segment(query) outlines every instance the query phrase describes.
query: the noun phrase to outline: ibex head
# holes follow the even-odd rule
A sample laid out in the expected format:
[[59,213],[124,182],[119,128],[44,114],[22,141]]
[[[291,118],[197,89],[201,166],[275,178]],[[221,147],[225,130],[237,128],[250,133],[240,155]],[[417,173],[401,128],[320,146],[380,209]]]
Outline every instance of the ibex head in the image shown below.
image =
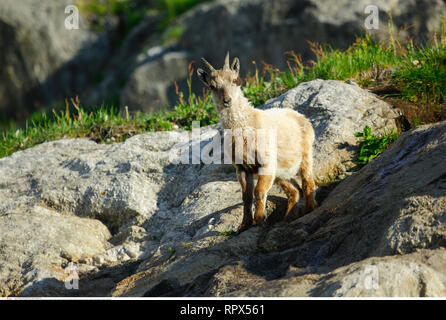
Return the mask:
[[209,73],[200,68],[197,69],[198,76],[203,83],[211,89],[215,103],[218,109],[231,107],[238,97],[240,93],[240,89],[237,83],[240,67],[240,63],[238,58],[234,58],[232,64],[229,66],[229,51],[225,58],[223,69],[216,70],[209,62],[202,58],[203,63],[208,67]]

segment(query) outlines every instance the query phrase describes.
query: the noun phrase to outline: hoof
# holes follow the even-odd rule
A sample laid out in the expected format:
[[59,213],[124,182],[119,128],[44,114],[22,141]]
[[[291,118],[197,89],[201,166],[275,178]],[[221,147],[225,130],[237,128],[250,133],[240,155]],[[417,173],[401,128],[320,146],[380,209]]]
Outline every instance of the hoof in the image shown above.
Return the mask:
[[254,225],[251,223],[242,223],[236,232],[236,234],[240,234],[241,232],[245,231]]
[[314,210],[318,205],[315,201],[314,203],[307,205],[305,207],[304,213],[307,214]]
[[265,226],[266,222],[266,220],[267,219],[264,218],[256,220],[254,224],[255,226],[259,226],[261,227]]

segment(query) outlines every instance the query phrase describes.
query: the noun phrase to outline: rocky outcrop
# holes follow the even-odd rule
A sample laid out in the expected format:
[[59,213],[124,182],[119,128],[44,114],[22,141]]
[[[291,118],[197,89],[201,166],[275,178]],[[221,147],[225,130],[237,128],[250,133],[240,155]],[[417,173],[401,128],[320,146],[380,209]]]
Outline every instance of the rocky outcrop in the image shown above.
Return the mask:
[[338,268],[328,273],[319,274],[315,273],[307,273],[290,265],[284,276],[276,279],[267,279],[261,274],[256,274],[256,270],[247,269],[242,263],[231,264],[223,267],[211,277],[206,279],[205,286],[200,288],[202,295],[242,297],[250,296],[283,297],[421,297],[444,297],[446,293],[444,277],[444,270],[446,259],[446,252],[443,248],[435,250],[424,250],[403,256],[377,257],[370,258]]
[[145,112],[152,112],[167,109],[178,100],[178,94],[176,91],[175,83],[183,92],[186,87],[186,80],[188,77],[188,65],[193,58],[185,52],[172,52],[161,55],[159,59],[146,63],[141,63],[141,65],[134,70],[121,94],[120,100],[122,105],[128,106],[132,109],[141,110]]
[[66,6],[72,5],[74,1],[64,0],[41,1],[31,0],[21,1],[0,1],[0,66],[0,111],[3,115],[22,118],[26,115],[48,105],[48,103],[63,100],[68,95],[72,96],[80,93],[91,82],[91,78],[104,61],[103,53],[109,51],[110,40],[107,36],[96,33],[87,28],[81,14],[79,21],[79,29],[69,30],[65,28],[65,19],[69,16],[65,12]]
[[[255,72],[251,61],[268,63],[283,70],[287,69],[285,52],[293,51],[301,55],[304,60],[314,59],[314,55],[307,41],[328,44],[334,48],[345,48],[352,44],[357,36],[366,33],[364,23],[367,16],[364,12],[365,7],[371,3],[364,1],[339,1],[335,2],[323,0],[295,1],[289,0],[251,0],[247,1],[231,0],[222,0],[203,4],[187,13],[177,21],[175,28],[183,30],[178,42],[153,60],[150,56],[130,73],[130,80],[121,96],[121,103],[140,110],[154,110],[176,103],[177,98],[172,87],[172,80],[178,81],[181,90],[187,92],[185,84],[188,62],[193,60],[198,62],[200,57],[204,57],[217,66],[223,63],[224,56],[229,49],[231,56],[240,57],[242,75]],[[379,8],[379,30],[367,30],[377,38],[388,38],[389,11],[391,13],[395,31],[400,29],[410,24],[410,29],[397,33],[401,41],[410,38],[424,42],[429,34],[439,27],[441,14],[446,15],[446,5],[440,1],[383,1],[372,3]],[[175,62],[176,68],[165,68],[164,75],[155,82],[146,80],[155,78],[150,74],[159,74],[157,67],[164,65],[170,58],[172,51],[188,52],[188,61],[179,60]],[[194,76],[193,81],[193,91],[197,94],[201,93],[202,87]],[[171,82],[160,80],[170,78]]]
[[[80,277],[87,277],[90,272],[152,255],[158,250],[165,250],[182,239],[190,240],[189,234],[203,225],[197,222],[210,212],[204,208],[199,212],[192,212],[188,215],[175,215],[176,209],[195,187],[215,178],[221,168],[215,170],[189,165],[173,166],[169,160],[170,149],[178,141],[168,132],[136,136],[121,144],[111,145],[100,145],[86,139],[64,140],[42,144],[0,160],[1,181],[0,198],[0,248],[0,291],[2,296],[20,292],[25,295],[50,295],[77,294],[66,290],[61,280],[68,276],[63,272],[70,263],[76,263]],[[219,206],[224,209],[227,201],[223,201]],[[234,181],[234,198],[238,198]],[[54,280],[60,285],[53,289]],[[191,229],[183,228],[189,224]],[[182,233],[175,233],[180,228]]]
[[306,116],[311,121],[317,137],[317,141],[314,145],[315,152],[314,161],[314,172],[316,180],[323,182],[336,177],[343,176],[356,166],[354,162],[357,151],[357,138],[353,137],[356,132],[361,132],[365,126],[371,127],[375,132],[386,133],[397,130],[397,123],[401,113],[368,91],[362,89],[354,82],[344,82],[333,80],[318,80],[302,83],[295,88],[278,97],[267,102],[261,109],[274,108],[291,108]]
[[[364,25],[367,15],[363,10],[371,3],[367,1],[351,1],[307,0],[303,1],[285,0],[268,1],[264,0],[221,0],[204,3],[180,17],[172,28],[182,31],[177,42],[169,45],[155,56],[150,51],[159,50],[160,41],[154,40],[153,29],[147,21],[141,23],[141,30],[146,30],[138,41],[130,41],[137,44],[145,43],[139,47],[138,63],[123,63],[125,72],[113,81],[124,81],[126,86],[118,88],[112,86],[101,93],[102,99],[108,96],[122,91],[120,103],[131,108],[147,111],[174,105],[178,100],[172,85],[174,80],[178,82],[181,91],[187,93],[186,81],[188,63],[204,57],[216,66],[222,64],[227,51],[240,58],[242,75],[254,72],[253,60],[260,69],[263,61],[282,70],[287,69],[285,52],[293,51],[301,55],[304,60],[315,59],[308,41],[329,45],[334,48],[346,48],[352,44],[357,36],[366,33]],[[441,1],[391,1],[379,0],[372,3],[379,8],[379,30],[367,30],[377,38],[388,38],[389,11],[391,12],[394,30],[399,30],[406,26],[412,26],[393,35],[403,41],[411,38],[423,43],[432,32],[439,27],[441,15],[446,16],[446,4]],[[161,72],[159,68],[165,66],[165,62],[172,59],[173,52],[180,54],[187,52],[187,62],[182,58],[173,60],[175,68],[167,67]],[[193,77],[193,92],[201,95],[202,87],[197,78]],[[99,86],[102,91],[114,78],[106,76],[105,82]],[[134,53],[124,48],[122,52]],[[123,58],[127,55],[117,54]],[[155,78],[152,74],[161,75]],[[121,58],[119,62],[126,61]]]
[[446,282],[444,277],[446,232],[444,222],[446,203],[446,167],[443,162],[446,149],[446,121],[437,124],[422,126],[403,134],[394,145],[371,163],[339,184],[313,212],[288,224],[277,223],[263,229],[255,227],[239,235],[223,239],[215,238],[212,246],[202,247],[194,252],[179,252],[163,263],[157,263],[151,259],[140,265],[137,273],[119,283],[113,295],[236,296],[444,296],[446,292]]
[[[366,0],[358,1],[343,0],[334,2],[327,0],[307,0],[303,1],[283,0],[272,1],[258,0],[241,1],[237,0],[223,0],[202,5],[185,16],[179,23],[186,28],[179,42],[180,49],[196,53],[197,57],[204,56],[212,63],[223,62],[226,51],[230,49],[231,55],[240,57],[243,73],[250,71],[253,60],[259,63],[263,61],[283,69],[287,68],[284,53],[291,50],[301,54],[304,59],[314,58],[307,41],[330,44],[333,48],[346,48],[354,42],[355,37],[366,32],[364,25],[367,15],[363,10],[372,3]],[[391,12],[395,31],[407,25],[413,27],[399,34],[401,40],[411,37],[419,41],[425,41],[428,33],[433,31],[440,26],[440,17],[446,15],[446,4],[442,1],[393,1],[379,0],[372,2],[379,10],[379,29],[369,31],[378,37],[386,37],[389,17],[388,13]]]
[[[445,229],[444,156],[446,144],[446,122],[418,128],[402,135],[392,147],[374,161],[346,179],[325,198],[326,190],[318,190],[319,207],[313,212],[290,223],[278,223],[285,212],[286,201],[280,190],[273,187],[267,202],[268,223],[265,228],[254,227],[237,235],[232,233],[243,218],[240,188],[231,165],[209,164],[177,164],[177,150],[186,146],[191,149],[199,143],[201,153],[218,131],[216,126],[203,128],[201,140],[190,140],[190,133],[181,131],[148,133],[135,136],[122,143],[103,145],[84,139],[69,139],[45,143],[0,160],[0,295],[70,296],[255,295],[340,295],[441,295],[444,284],[440,271],[444,262]],[[374,131],[395,125],[392,111],[354,84],[318,80],[302,85],[269,103],[275,106],[292,107],[307,114],[317,129],[317,141],[327,147],[315,149],[315,158],[331,167],[331,155],[327,156],[327,150],[339,151],[343,137],[335,127],[356,130],[351,121],[370,125]],[[78,289],[68,290],[64,283],[73,267],[80,279]],[[352,286],[365,279],[365,290]],[[346,97],[343,105],[341,95],[334,99],[341,90]]]
[[[119,22],[112,20],[106,33],[97,33],[84,23],[86,14],[80,11],[80,29],[68,30],[64,28],[65,7],[74,1],[50,1],[24,0],[19,2],[5,1],[0,2],[0,34],[1,38],[0,65],[7,67],[0,69],[0,109],[5,115],[22,118],[33,111],[61,101],[65,98],[79,94],[86,105],[100,104],[105,101],[127,105],[132,109],[151,111],[172,106],[178,101],[172,82],[177,81],[181,90],[186,93],[187,68],[190,61],[205,57],[213,64],[220,65],[227,50],[240,58],[242,76],[253,70],[252,61],[269,63],[283,70],[287,69],[285,52],[292,50],[302,55],[305,60],[312,59],[313,55],[307,40],[328,44],[335,48],[346,48],[354,41],[355,37],[365,32],[364,23],[367,15],[363,12],[369,1],[349,1],[307,0],[303,1],[283,0],[272,1],[262,0],[221,0],[204,3],[184,14],[172,28],[176,31],[178,39],[171,39],[165,43],[167,35],[161,35],[158,30],[159,16],[146,15],[132,30],[118,36]],[[369,31],[381,38],[387,34],[388,12],[392,13],[395,30],[407,25],[412,27],[399,33],[401,40],[411,37],[417,40],[426,40],[427,34],[438,28],[440,16],[446,16],[446,6],[443,1],[392,1],[378,0],[373,2],[379,9],[379,29]],[[194,77],[193,92],[201,95],[202,87]]]

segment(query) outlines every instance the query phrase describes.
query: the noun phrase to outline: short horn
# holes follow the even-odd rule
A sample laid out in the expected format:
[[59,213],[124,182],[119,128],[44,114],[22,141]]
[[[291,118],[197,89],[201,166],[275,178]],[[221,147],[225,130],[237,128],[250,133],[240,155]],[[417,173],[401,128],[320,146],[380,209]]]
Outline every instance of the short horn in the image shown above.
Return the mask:
[[230,69],[229,62],[229,50],[226,55],[223,68],[224,70],[228,70]]
[[210,71],[215,71],[215,69],[206,59],[202,57],[201,59],[203,63],[207,66]]

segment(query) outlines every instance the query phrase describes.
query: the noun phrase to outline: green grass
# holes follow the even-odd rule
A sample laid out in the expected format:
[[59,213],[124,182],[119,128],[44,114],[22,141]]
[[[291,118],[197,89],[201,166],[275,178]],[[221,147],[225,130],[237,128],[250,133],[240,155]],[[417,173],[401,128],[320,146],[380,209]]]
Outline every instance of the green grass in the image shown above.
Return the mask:
[[159,26],[160,29],[164,29],[169,26],[171,22],[183,13],[197,5],[201,3],[210,0],[160,0],[157,2],[156,9],[163,13],[163,18],[160,23]]
[[175,128],[192,129],[192,121],[200,121],[201,127],[219,122],[210,94],[199,97],[191,92],[191,77],[193,73],[192,65],[189,65],[189,97],[185,101],[183,93],[179,92],[179,102],[172,110],[150,115],[144,114],[140,112],[130,115],[128,111],[112,106],[103,105],[95,109],[88,111],[80,105],[79,99],[66,100],[65,108],[58,111],[54,109],[51,113],[41,112],[34,114],[28,119],[24,128],[6,130],[0,137],[0,158],[43,142],[67,138],[87,137],[97,142],[104,143],[121,142],[134,135],[150,131],[158,131],[171,130]]
[[139,23],[147,12],[146,8],[144,8],[144,3],[140,0],[109,0],[105,1],[89,0],[78,0],[81,12],[87,15],[91,18],[92,27],[97,31],[105,31],[106,27],[106,21],[109,16],[113,16],[120,17],[126,30],[128,31]]
[[[87,113],[81,106],[74,114],[68,107],[66,111],[53,112],[49,114],[42,112],[38,114],[34,114],[31,119],[26,122],[25,128],[21,128],[14,130],[10,130],[3,132],[0,138],[0,157],[8,156],[16,151],[28,148],[40,143],[70,137],[88,137],[99,142],[109,142],[123,140],[131,135],[143,131],[144,125],[142,119],[136,119],[132,121],[127,121],[118,110],[112,107],[101,106],[93,111]],[[122,136],[117,132],[121,130]]]
[[260,76],[257,68],[254,76],[247,77],[246,85],[244,92],[256,106],[265,103],[268,99],[276,97],[299,84],[299,83],[316,79],[324,79],[345,80],[351,78],[356,78],[358,82],[363,83],[369,80],[367,71],[377,68],[386,69],[397,66],[399,62],[399,58],[395,56],[392,48],[374,40],[367,36],[363,38],[358,38],[356,42],[346,50],[334,50],[329,47],[322,46],[312,43],[310,45],[316,57],[315,61],[307,66],[303,64],[300,57],[292,52],[288,52],[288,70],[282,72],[268,65],[264,69],[263,74]]
[[261,74],[256,66],[255,75],[250,75],[246,78],[244,92],[247,97],[257,106],[264,104],[267,100],[278,96],[302,82],[318,79],[346,80],[353,77],[363,87],[374,85],[380,81],[386,80],[390,84],[395,86],[401,91],[400,97],[407,100],[434,103],[445,103],[446,87],[446,23],[443,18],[439,34],[435,35],[430,46],[415,46],[411,42],[405,45],[395,42],[376,41],[367,36],[357,39],[355,43],[345,50],[335,50],[327,46],[323,46],[309,42],[311,48],[315,55],[315,60],[308,64],[304,65],[299,56],[291,52],[287,52],[288,70],[281,71],[269,65],[265,65]]
[[225,236],[229,236],[236,233],[234,230],[225,230],[220,232],[219,233],[219,234]]
[[357,158],[356,163],[361,166],[365,165],[381,154],[384,150],[398,138],[401,132],[392,132],[378,136],[374,134],[372,134],[370,126],[365,126],[362,132],[355,133],[355,136],[361,138],[359,144],[360,151]]
[[170,44],[177,42],[183,34],[185,30],[185,27],[180,25],[173,25],[166,28],[161,37],[161,42],[162,46],[166,47]]
[[174,248],[170,247],[168,248],[169,254],[169,259],[173,257],[176,253],[176,250]]
[[198,4],[208,0],[160,0],[156,1],[136,0],[109,0],[105,1],[89,0],[78,0],[80,7],[82,13],[88,16],[93,28],[98,31],[105,31],[107,23],[107,18],[111,16],[119,17],[126,31],[127,32],[139,23],[143,19],[145,15],[150,15],[153,20],[157,16],[158,23],[157,30],[164,30],[180,15]]
[[[288,51],[288,70],[282,71],[266,64],[261,72],[256,65],[256,72],[242,79],[244,94],[257,106],[262,104],[267,100],[278,96],[302,82],[318,78],[344,80],[355,77],[359,84],[366,88],[384,84],[396,87],[398,92],[398,99],[419,103],[426,102],[419,108],[428,108],[433,104],[431,114],[446,114],[445,100],[446,88],[446,24],[444,19],[439,34],[434,36],[430,44],[425,46],[416,46],[411,43],[402,45],[394,41],[387,42],[375,41],[366,36],[359,39],[346,50],[337,50],[311,43],[309,43],[316,57],[312,63],[304,64],[298,55]],[[188,84],[189,90],[187,100],[183,93],[178,91],[179,103],[170,110],[151,115],[140,113],[130,114],[119,107],[116,101],[96,108],[83,108],[78,100],[67,101],[65,106],[48,113],[42,112],[33,115],[28,119],[24,128],[17,128],[7,119],[2,119],[2,127],[6,128],[0,137],[0,158],[43,142],[65,138],[87,137],[101,143],[120,142],[133,135],[149,131],[170,130],[178,128],[191,129],[192,121],[200,121],[202,126],[218,123],[218,117],[213,105],[211,96],[207,91],[201,96],[195,95],[191,90],[192,75],[194,71],[190,63]],[[364,164],[370,161],[385,149],[387,145],[396,139],[398,133],[392,133],[386,136],[374,136],[366,127],[361,134],[361,149],[358,164]],[[188,5],[180,5],[181,9],[172,9],[179,1],[165,2],[159,6],[169,8],[171,18],[189,6],[200,1],[186,1]],[[411,119],[412,123],[424,123],[425,119],[418,118],[425,110],[419,109]],[[124,3],[131,0],[113,0],[110,4]],[[117,6],[114,10],[127,10]]]
[[[200,126],[204,126],[217,123],[219,120],[218,115],[213,104],[211,95],[205,91],[202,97],[196,96],[192,91],[192,77],[194,74],[194,69],[191,62],[188,67],[188,72],[189,76],[187,80],[188,94],[188,99],[185,101],[184,93],[179,91],[177,85],[176,87],[179,101],[172,111],[153,116],[154,120],[161,119],[175,124],[184,129],[191,130],[193,121],[200,121]],[[156,129],[156,127],[152,127],[152,129]]]
[[399,70],[395,71],[394,79],[401,91],[402,97],[414,102],[419,102],[441,103],[446,101],[446,46],[426,48],[420,50],[412,49],[412,52],[401,62]]

